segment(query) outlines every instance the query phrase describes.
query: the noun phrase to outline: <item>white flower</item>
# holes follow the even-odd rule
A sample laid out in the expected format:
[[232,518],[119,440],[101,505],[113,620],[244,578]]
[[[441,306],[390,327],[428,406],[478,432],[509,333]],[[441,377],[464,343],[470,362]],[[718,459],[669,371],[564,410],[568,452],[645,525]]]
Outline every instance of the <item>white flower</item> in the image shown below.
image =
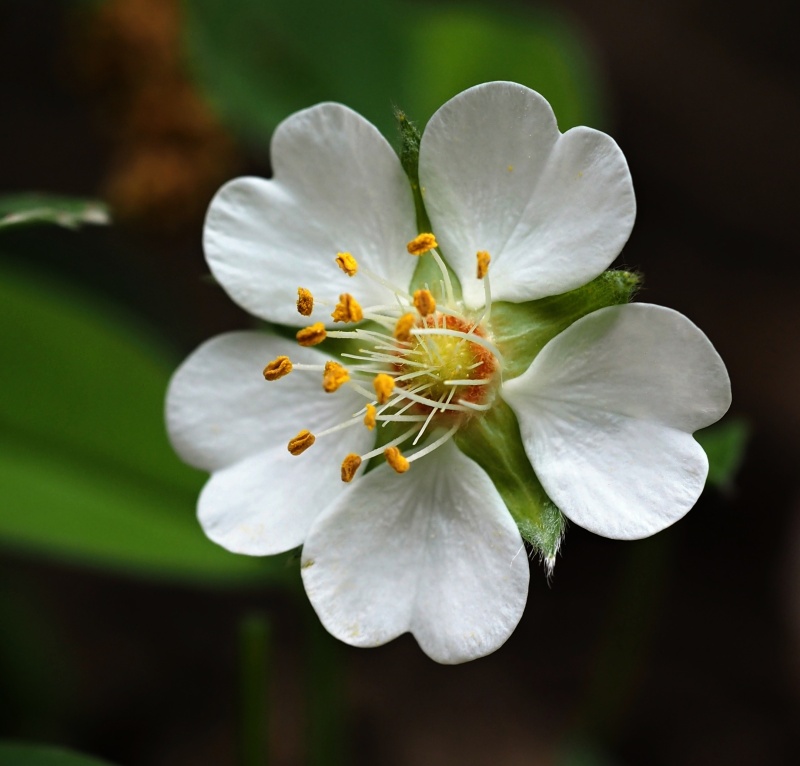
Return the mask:
[[[216,337],[199,348],[175,374],[168,393],[167,416],[172,443],[186,461],[212,474],[199,499],[199,519],[210,538],[234,552],[263,556],[302,546],[302,575],[309,597],[328,631],[352,645],[374,647],[409,630],[432,659],[452,664],[485,655],[502,645],[522,616],[530,574],[514,494],[539,480],[550,498],[572,522],[618,540],[651,535],[684,516],[703,489],[708,460],[691,433],[721,418],[730,403],[729,376],[708,339],[685,316],[648,304],[609,305],[593,311],[571,297],[553,299],[582,317],[551,318],[553,304],[535,300],[567,293],[598,277],[620,252],[634,223],[635,203],[627,162],[611,137],[584,127],[560,134],[548,103],[533,91],[513,83],[491,83],[469,89],[436,112],[423,134],[419,154],[419,183],[432,235],[418,235],[413,191],[394,151],[373,126],[344,106],[325,103],[293,115],[277,128],[272,142],[273,180],[235,179],[220,190],[207,213],[204,246],[212,272],[234,300],[260,318],[286,325],[310,324],[298,334],[303,347],[273,333],[241,332]],[[489,425],[511,406],[519,425],[493,435]],[[551,566],[561,533],[558,527],[545,554]],[[542,323],[528,324],[534,309]]]

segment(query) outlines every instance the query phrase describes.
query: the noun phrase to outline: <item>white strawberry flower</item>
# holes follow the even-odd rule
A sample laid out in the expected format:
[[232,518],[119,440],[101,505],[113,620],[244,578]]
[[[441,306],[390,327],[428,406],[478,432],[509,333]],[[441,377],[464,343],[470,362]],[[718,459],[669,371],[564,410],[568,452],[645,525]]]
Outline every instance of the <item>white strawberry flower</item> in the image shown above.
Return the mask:
[[272,140],[273,179],[238,178],[220,189],[208,212],[203,245],[213,274],[236,302],[263,320],[301,327],[297,344],[278,334],[254,331],[225,334],[203,344],[176,372],[167,395],[167,424],[175,448],[186,461],[212,474],[199,499],[199,520],[210,538],[233,552],[255,555],[277,554],[302,545],[302,576],[309,597],[327,630],[349,644],[375,647],[409,630],[432,659],[451,664],[490,654],[508,638],[523,613],[530,576],[523,535],[552,568],[563,530],[563,516],[607,538],[632,539],[650,535],[677,521],[691,508],[704,486],[708,461],[691,433],[720,419],[730,403],[730,385],[724,365],[706,336],[681,314],[659,306],[625,303],[635,280],[621,272],[603,273],[627,242],[635,217],[634,195],[626,160],[610,136],[582,126],[561,134],[547,101],[524,86],[502,82],[477,86],[448,101],[429,121],[419,146],[419,211],[408,177],[394,151],[373,126],[343,105],[325,103],[297,113],[279,125]]

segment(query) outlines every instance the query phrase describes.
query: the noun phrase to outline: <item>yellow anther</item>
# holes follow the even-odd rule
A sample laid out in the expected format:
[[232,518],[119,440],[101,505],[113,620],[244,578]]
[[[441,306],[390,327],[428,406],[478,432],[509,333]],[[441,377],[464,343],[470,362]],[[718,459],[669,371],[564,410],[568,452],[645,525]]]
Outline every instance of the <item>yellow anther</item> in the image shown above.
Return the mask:
[[337,254],[335,261],[340,268],[347,276],[352,277],[357,273],[358,267],[356,259],[348,252],[341,252]]
[[389,447],[384,450],[384,455],[388,464],[398,473],[402,474],[409,470],[410,465],[408,460],[404,457],[398,448],[393,446],[394,447]]
[[479,251],[476,256],[477,260],[477,279],[483,279],[487,274],[491,258],[489,253],[485,251]]
[[286,356],[279,356],[267,364],[263,371],[264,378],[268,381],[275,381],[287,375],[292,371],[293,367],[291,360]]
[[318,322],[297,332],[296,338],[300,346],[313,346],[318,344],[325,340],[326,336],[326,331],[323,323]]
[[394,379],[386,373],[379,373],[373,380],[373,385],[376,393],[376,397],[379,404],[385,404],[388,400],[394,388]]
[[351,453],[346,456],[341,465],[341,478],[343,482],[351,482],[362,461],[361,456]]
[[433,313],[436,307],[436,302],[430,291],[426,289],[421,289],[414,292],[413,299],[413,304],[421,316],[425,317]]
[[305,429],[299,432],[296,436],[289,441],[287,448],[292,455],[297,456],[301,454],[315,443],[315,436],[309,431]]
[[376,410],[375,406],[370,403],[366,404],[366,413],[363,420],[364,424],[369,430],[373,430],[376,424]]
[[313,310],[314,301],[312,293],[304,287],[298,287],[298,296],[296,305],[299,313],[304,316],[310,316]]
[[393,333],[393,335],[398,341],[405,342],[411,340],[411,331],[416,323],[416,319],[415,315],[411,313],[407,313],[399,318],[396,323]]
[[349,371],[336,361],[329,361],[325,364],[323,376],[323,389],[328,393],[334,392],[350,379]]
[[410,255],[420,256],[439,246],[433,233],[421,233],[407,244],[407,249]]
[[335,322],[360,322],[363,318],[363,311],[360,305],[352,295],[346,293],[340,295],[339,301],[331,315]]

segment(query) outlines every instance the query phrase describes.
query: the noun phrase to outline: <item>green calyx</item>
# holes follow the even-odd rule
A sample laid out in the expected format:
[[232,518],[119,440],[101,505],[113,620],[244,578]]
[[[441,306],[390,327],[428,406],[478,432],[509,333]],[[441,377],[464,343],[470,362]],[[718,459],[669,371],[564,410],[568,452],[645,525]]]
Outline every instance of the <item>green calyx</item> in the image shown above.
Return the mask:
[[[460,449],[478,463],[489,474],[515,521],[523,538],[542,561],[548,574],[552,572],[566,526],[565,517],[548,496],[537,477],[524,449],[517,420],[512,410],[498,395],[491,410],[484,415],[474,418],[459,431],[455,438]],[[523,373],[546,343],[583,316],[602,308],[629,302],[641,282],[639,275],[622,271],[607,271],[586,285],[566,293],[520,304],[501,302],[493,304],[491,323],[494,340],[504,357],[503,377],[507,380]]]
[[506,360],[503,373],[504,379],[509,380],[523,373],[546,343],[583,316],[605,307],[627,303],[631,300],[641,283],[641,276],[625,271],[607,271],[584,286],[562,294],[524,303],[493,302],[491,323],[494,340]]
[[540,483],[523,448],[518,424],[512,409],[499,397],[491,410],[481,417],[475,418],[459,431],[454,438],[460,450],[475,461],[488,473],[515,521],[524,540],[528,542],[544,564],[548,574],[552,572],[567,522],[562,513],[549,498]]

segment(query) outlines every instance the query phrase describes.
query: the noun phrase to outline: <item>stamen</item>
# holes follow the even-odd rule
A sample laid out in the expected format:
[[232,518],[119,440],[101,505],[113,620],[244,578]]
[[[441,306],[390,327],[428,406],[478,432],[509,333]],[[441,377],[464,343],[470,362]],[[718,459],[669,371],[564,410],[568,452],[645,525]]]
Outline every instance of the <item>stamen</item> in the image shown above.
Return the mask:
[[394,388],[394,379],[386,373],[379,373],[373,380],[373,385],[376,393],[376,397],[379,404],[385,404],[388,400],[391,393]]
[[325,365],[323,376],[323,388],[328,394],[337,391],[343,385],[350,380],[350,376],[348,370],[338,363],[334,361],[328,361]]
[[483,279],[487,274],[491,258],[490,254],[485,251],[479,251],[476,256],[477,262],[477,279]]
[[374,405],[369,402],[366,406],[366,413],[363,420],[364,424],[369,430],[374,430],[376,423],[376,409]]
[[299,313],[304,316],[310,316],[313,310],[314,300],[312,293],[304,287],[298,287],[298,296],[296,305]]
[[317,345],[325,340],[327,334],[323,323],[319,322],[297,332],[296,337],[299,345],[307,347]]
[[354,478],[355,474],[362,462],[361,457],[354,453],[351,453],[346,456],[341,465],[341,480],[346,483],[349,483]]
[[435,261],[442,275],[441,283],[444,289],[448,304],[453,305],[455,301],[452,284],[448,270],[443,260],[436,250],[432,250],[431,254]]
[[335,261],[339,267],[347,276],[352,277],[358,272],[358,264],[355,258],[348,252],[341,252],[337,254]]
[[339,301],[331,315],[335,322],[359,322],[364,318],[363,311],[360,305],[352,295],[346,293],[340,295]]
[[279,356],[267,364],[263,371],[264,378],[271,382],[279,379],[290,373],[294,367],[288,356]]
[[432,233],[421,233],[407,244],[407,249],[410,255],[420,256],[437,247],[439,247],[435,237]]
[[288,442],[287,449],[292,455],[297,456],[301,454],[315,443],[315,437],[311,432],[306,429],[303,429],[292,439]]
[[409,313],[402,315],[397,321],[392,336],[401,342],[408,342],[411,338],[411,331],[416,322],[415,314]]
[[436,308],[436,302],[431,292],[426,289],[421,289],[414,292],[413,299],[414,306],[422,317],[426,317],[431,314],[433,314]]
[[453,426],[441,437],[423,448],[408,458],[406,462],[410,463],[427,455],[437,449],[449,440],[456,432],[460,428],[460,424],[458,423]]
[[394,447],[389,447],[384,450],[384,455],[388,464],[399,474],[405,473],[410,467],[409,462],[402,454],[398,448],[393,446]]

